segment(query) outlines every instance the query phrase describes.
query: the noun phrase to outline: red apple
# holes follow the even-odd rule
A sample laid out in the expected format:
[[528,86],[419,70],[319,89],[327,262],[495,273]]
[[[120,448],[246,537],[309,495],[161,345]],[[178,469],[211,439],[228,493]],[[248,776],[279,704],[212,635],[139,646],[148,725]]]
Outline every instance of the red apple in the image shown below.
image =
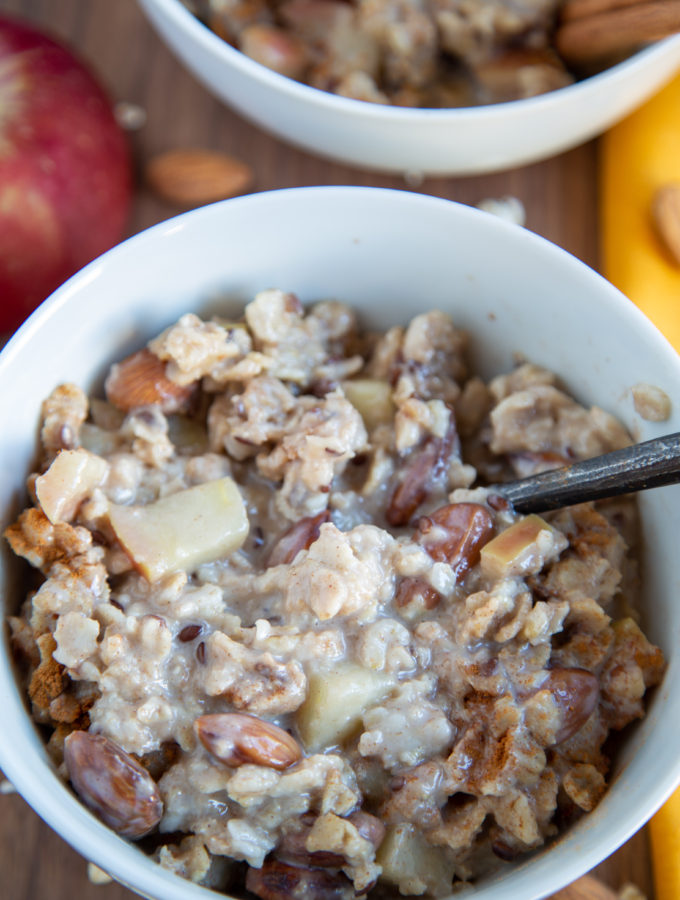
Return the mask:
[[131,200],[131,165],[126,139],[117,123],[110,102],[95,76],[70,50],[24,22],[0,14],[0,332],[10,332],[65,279],[122,238]]

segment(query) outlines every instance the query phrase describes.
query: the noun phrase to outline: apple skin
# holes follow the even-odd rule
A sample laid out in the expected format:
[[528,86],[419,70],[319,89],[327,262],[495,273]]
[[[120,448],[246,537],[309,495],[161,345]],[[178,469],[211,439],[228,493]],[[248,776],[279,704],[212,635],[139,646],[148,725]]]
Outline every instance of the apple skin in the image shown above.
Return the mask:
[[130,154],[126,138],[116,121],[110,100],[91,71],[64,46],[20,20],[0,14],[0,333],[11,332],[57,287],[81,267],[122,239],[130,208],[132,183]]

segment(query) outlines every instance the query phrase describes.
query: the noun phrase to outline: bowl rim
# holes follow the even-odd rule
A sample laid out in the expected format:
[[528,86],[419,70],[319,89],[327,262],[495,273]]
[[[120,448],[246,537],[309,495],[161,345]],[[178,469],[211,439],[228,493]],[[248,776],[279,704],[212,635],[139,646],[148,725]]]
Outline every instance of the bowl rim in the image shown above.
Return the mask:
[[471,107],[431,108],[398,107],[343,97],[311,86],[282,75],[253,60],[221,38],[188,9],[181,0],[138,0],[142,6],[159,10],[181,30],[186,30],[207,53],[219,57],[241,71],[243,75],[276,92],[286,93],[299,102],[385,124],[417,124],[485,119],[500,120],[520,114],[530,114],[534,109],[540,115],[542,109],[560,103],[577,105],[586,102],[604,86],[614,91],[636,77],[651,61],[668,57],[675,60],[675,71],[680,71],[680,34],[671,36],[643,47],[627,58],[596,74],[574,83],[540,95],[523,99]]
[[[0,353],[0,375],[29,342],[35,331],[49,326],[50,319],[76,294],[88,288],[106,268],[117,267],[128,255],[149,244],[168,238],[202,220],[217,222],[224,216],[237,216],[239,207],[285,203],[298,197],[318,198],[326,206],[335,197],[346,198],[360,217],[361,205],[355,202],[358,197],[375,197],[375,203],[407,205],[414,211],[424,207],[449,208],[449,215],[480,223],[483,217],[487,229],[505,232],[505,240],[531,244],[579,279],[598,283],[603,302],[616,306],[667,355],[677,356],[671,345],[647,317],[613,285],[575,256],[540,235],[459,202],[426,194],[388,188],[353,186],[296,187],[264,192],[223,201],[179,214],[140,232],[103,254],[65,282],[29,317]],[[132,890],[148,897],[164,896],[168,900],[204,900],[208,897],[226,897],[173,875],[95,819],[60,779],[45,754],[41,755],[42,766],[37,776],[15,752],[5,729],[0,730],[0,767],[45,823],[79,852]],[[596,846],[583,835],[569,871],[548,887],[554,891],[592,868],[631,837],[666,800],[680,781],[680,754],[673,769],[656,782],[654,790],[645,795],[646,806],[623,821],[616,820]],[[542,900],[546,888],[521,881],[516,887],[521,893],[510,893],[501,883],[490,885],[489,900]],[[13,696],[4,702],[21,705],[21,713],[31,722],[6,654],[0,660],[0,680],[13,686]],[[517,871],[521,865],[534,869],[532,857],[512,870]],[[549,859],[553,847],[543,848]],[[680,373],[680,360],[673,363]]]

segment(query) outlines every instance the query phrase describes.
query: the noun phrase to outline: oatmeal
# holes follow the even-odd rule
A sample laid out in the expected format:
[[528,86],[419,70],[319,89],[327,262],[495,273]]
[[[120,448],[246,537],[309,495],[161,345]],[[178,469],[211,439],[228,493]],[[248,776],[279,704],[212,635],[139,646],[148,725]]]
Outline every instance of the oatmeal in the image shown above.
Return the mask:
[[551,372],[527,363],[486,383],[468,369],[468,336],[440,311],[425,313],[383,334],[364,333],[346,305],[325,300],[305,311],[295,295],[270,289],[257,295],[238,321],[204,321],[191,312],[109,371],[103,397],[87,397],[76,385],[58,385],[42,406],[39,461],[27,484],[32,503],[5,532],[13,551],[38,571],[20,611],[10,619],[12,644],[35,720],[48,731],[48,752],[80,798],[102,821],[152,854],[161,866],[197,883],[238,896],[318,898],[413,895],[439,896],[544,844],[596,805],[606,789],[612,735],[643,715],[646,690],[661,681],[665,660],[636,622],[636,506],[632,499],[577,506],[540,517],[517,515],[492,485],[630,444],[628,432],[606,410],[579,406]]
[[462,107],[524,99],[572,84],[576,77],[554,49],[554,34],[563,0],[349,0],[182,0],[216,34],[254,60],[283,75],[348,98],[407,107]]

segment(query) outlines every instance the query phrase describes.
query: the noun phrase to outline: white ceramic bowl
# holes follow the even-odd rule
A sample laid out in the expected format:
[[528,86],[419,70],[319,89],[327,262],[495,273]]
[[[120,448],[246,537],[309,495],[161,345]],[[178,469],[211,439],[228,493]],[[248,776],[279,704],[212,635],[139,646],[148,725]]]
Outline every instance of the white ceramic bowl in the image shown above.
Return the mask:
[[[203,311],[245,302],[258,290],[275,285],[296,291],[304,302],[336,296],[360,308],[364,321],[381,329],[431,307],[449,311],[458,325],[473,332],[475,364],[484,376],[511,368],[516,351],[557,372],[581,401],[595,402],[618,415],[641,440],[680,429],[680,406],[676,405],[671,420],[660,425],[642,421],[633,410],[629,387],[638,382],[652,382],[677,398],[680,358],[635,306],[581,262],[529,232],[473,209],[423,195],[362,188],[308,188],[249,196],[194,211],[157,226],[107,253],[73,278],[38,309],[0,355],[0,503],[5,527],[22,506],[25,478],[33,458],[40,402],[56,384],[70,379],[87,389],[95,385],[112,361],[131,351],[187,310]],[[680,652],[679,556],[680,488],[663,488],[642,496],[646,558],[644,623],[652,640],[661,645],[669,660],[667,677],[652,699],[646,719],[633,731],[617,761],[612,785],[597,809],[550,848],[479,884],[472,893],[476,900],[538,900],[595,865],[640,828],[680,780]],[[134,890],[155,900],[206,900],[210,893],[163,870],[94,819],[56,776],[15,683],[6,646],[0,656],[0,766],[39,815],[79,851]],[[2,614],[17,603],[18,592],[7,557],[3,559]]]
[[511,168],[546,158],[577,145],[602,132],[646,100],[680,68],[680,35],[650,46],[624,62],[579,83],[535,98],[472,108],[446,109],[403,109],[347,99],[312,88],[275,73],[245,56],[214,34],[184,7],[180,0],[138,0],[155,27],[188,68],[213,94],[265,129],[302,148],[339,161],[386,172],[458,175],[476,174]]

